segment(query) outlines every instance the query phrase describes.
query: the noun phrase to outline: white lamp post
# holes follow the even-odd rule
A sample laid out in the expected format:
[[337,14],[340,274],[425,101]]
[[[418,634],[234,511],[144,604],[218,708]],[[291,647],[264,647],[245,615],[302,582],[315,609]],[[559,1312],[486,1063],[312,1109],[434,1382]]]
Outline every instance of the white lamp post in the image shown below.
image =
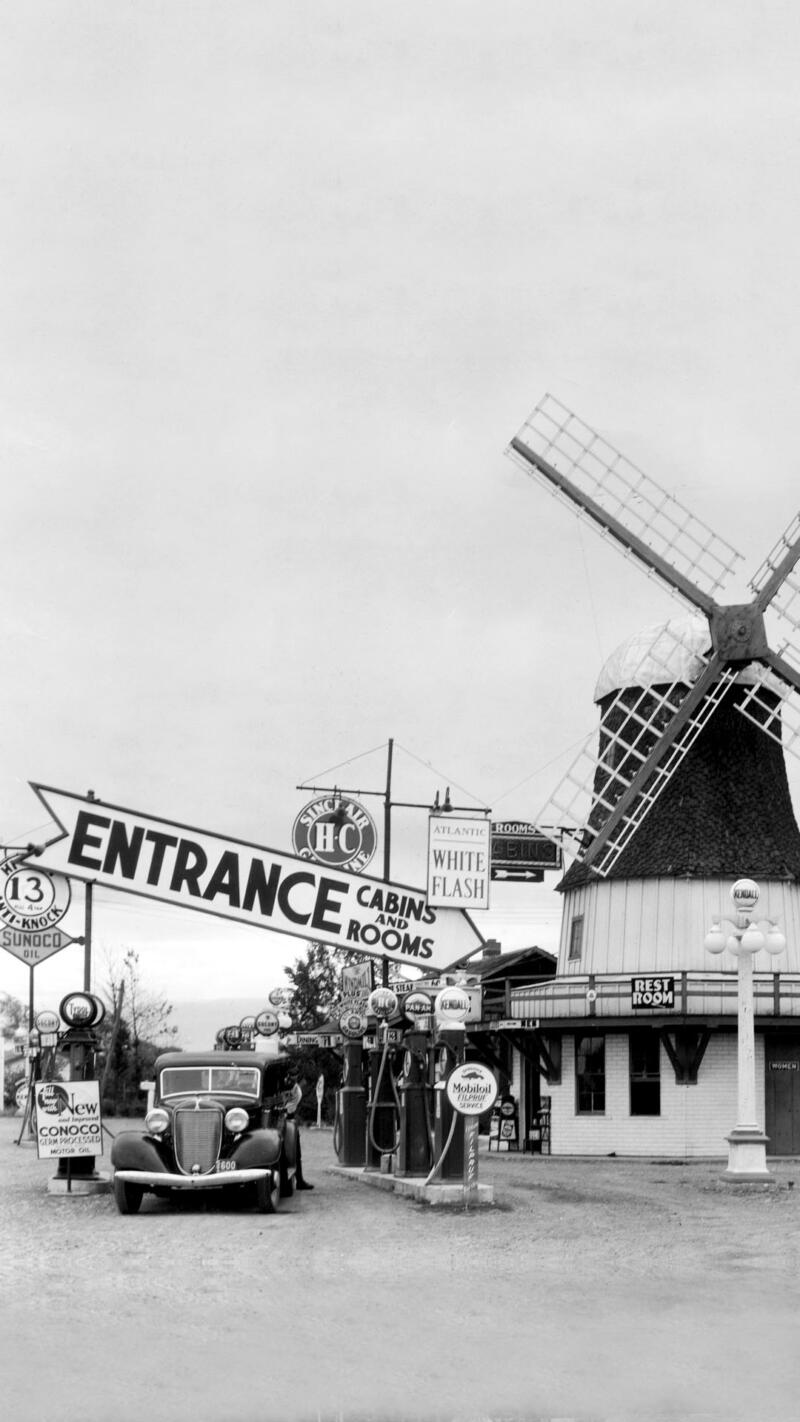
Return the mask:
[[736,958],[738,985],[738,1044],[737,1048],[738,1092],[737,1123],[728,1137],[729,1157],[726,1177],[737,1181],[761,1181],[773,1179],[766,1165],[766,1137],[756,1115],[755,1050],[753,989],[753,957],[763,949],[772,956],[780,955],[786,948],[785,937],[771,920],[752,921],[751,916],[760,896],[758,885],[752,880],[742,879],[733,884],[731,895],[736,911],[736,923],[723,919],[715,920],[703,943],[709,954],[720,955],[726,948]]

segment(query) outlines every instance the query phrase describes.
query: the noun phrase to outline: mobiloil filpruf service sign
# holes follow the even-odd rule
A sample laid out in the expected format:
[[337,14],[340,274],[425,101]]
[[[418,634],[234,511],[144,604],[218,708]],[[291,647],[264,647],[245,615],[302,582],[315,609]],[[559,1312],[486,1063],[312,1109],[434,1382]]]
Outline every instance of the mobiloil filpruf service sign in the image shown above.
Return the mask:
[[42,849],[36,859],[49,869],[101,885],[286,934],[442,971],[482,946],[483,938],[465,912],[431,908],[423,890],[356,875],[305,859],[178,824],[34,783],[32,787],[61,830]]
[[303,808],[294,823],[292,834],[293,848],[300,858],[311,858],[324,865],[360,873],[372,859],[377,847],[377,833],[375,824],[366,809],[357,802],[337,795],[328,795],[310,802]]

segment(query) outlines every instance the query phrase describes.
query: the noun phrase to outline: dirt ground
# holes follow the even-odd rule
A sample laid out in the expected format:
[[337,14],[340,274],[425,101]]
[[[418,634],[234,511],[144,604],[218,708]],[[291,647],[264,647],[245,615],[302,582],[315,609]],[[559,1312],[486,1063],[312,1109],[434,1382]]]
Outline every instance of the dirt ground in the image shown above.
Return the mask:
[[[430,1208],[328,1172],[336,1164],[330,1131],[303,1130],[304,1171],[316,1188],[286,1201],[275,1218],[216,1208],[175,1210],[151,1198],[138,1216],[120,1217],[110,1194],[69,1198],[46,1191],[55,1164],[37,1159],[33,1143],[16,1144],[19,1118],[0,1116],[0,1274],[4,1300],[0,1371],[4,1416],[17,1422],[224,1422],[565,1422],[745,1419],[798,1422],[800,1407],[800,1161],[776,1162],[774,1186],[731,1186],[721,1180],[722,1163],[553,1159],[481,1153],[480,1180],[495,1185],[495,1205],[474,1210]],[[112,1133],[132,1123],[107,1122]]]

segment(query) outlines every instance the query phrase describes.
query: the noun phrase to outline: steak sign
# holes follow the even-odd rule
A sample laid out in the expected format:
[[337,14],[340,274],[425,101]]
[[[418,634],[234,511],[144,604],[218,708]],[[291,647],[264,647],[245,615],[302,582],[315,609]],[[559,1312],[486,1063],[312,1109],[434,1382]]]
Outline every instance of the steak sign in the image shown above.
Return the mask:
[[313,938],[333,946],[443,970],[482,947],[483,939],[464,911],[431,909],[423,891],[319,865],[309,860],[178,824],[32,782],[33,788],[60,830],[36,855],[35,865],[75,878],[284,934]]

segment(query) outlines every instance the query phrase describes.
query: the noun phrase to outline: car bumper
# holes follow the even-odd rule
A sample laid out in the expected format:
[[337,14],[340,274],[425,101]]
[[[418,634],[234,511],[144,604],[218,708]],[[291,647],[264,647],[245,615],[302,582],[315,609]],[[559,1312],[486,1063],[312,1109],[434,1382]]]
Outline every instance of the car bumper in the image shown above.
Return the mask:
[[250,1183],[263,1179],[275,1173],[265,1168],[245,1168],[232,1171],[215,1172],[211,1174],[186,1176],[181,1174],[147,1170],[123,1169],[114,1171],[114,1178],[146,1188],[154,1188],[158,1187],[190,1191],[194,1190],[215,1189]]

